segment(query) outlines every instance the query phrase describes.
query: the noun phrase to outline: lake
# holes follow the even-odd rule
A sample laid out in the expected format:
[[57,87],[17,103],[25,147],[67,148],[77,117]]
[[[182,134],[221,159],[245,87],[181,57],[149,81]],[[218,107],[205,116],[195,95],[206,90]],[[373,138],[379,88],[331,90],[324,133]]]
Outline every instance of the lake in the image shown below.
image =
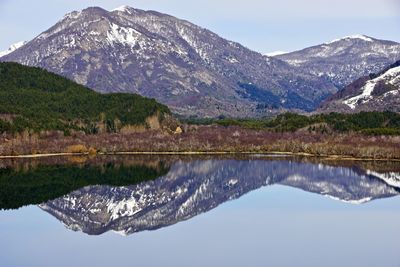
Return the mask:
[[399,239],[400,209],[400,162],[335,161],[313,158],[300,158],[264,155],[204,157],[156,156],[128,156],[84,158],[78,157],[11,160],[0,160],[0,266],[244,266],[400,266]]

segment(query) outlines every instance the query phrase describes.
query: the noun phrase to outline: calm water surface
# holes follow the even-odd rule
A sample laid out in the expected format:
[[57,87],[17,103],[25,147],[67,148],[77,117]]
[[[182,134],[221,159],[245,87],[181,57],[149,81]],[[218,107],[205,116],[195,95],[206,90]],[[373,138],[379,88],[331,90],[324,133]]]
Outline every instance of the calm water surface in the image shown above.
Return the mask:
[[188,158],[166,157],[133,157],[82,159],[78,158],[12,161],[0,161],[0,266],[364,266],[400,266],[400,200],[399,196],[400,163],[340,162],[258,156],[247,158]]

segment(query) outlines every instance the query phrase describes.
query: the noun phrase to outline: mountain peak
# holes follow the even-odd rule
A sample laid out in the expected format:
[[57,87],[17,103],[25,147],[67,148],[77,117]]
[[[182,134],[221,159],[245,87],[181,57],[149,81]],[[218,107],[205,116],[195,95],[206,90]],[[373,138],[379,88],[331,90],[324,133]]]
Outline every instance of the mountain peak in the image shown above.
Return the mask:
[[[92,7],[73,13],[46,31],[17,51],[1,58],[5,61],[13,61],[32,66],[39,66],[64,76],[102,93],[113,92],[138,93],[156,99],[172,108],[175,113],[187,116],[199,116],[216,117],[220,115],[227,115],[237,117],[260,116],[277,112],[281,109],[298,109],[310,111],[320,105],[321,99],[335,92],[354,78],[375,70],[377,61],[373,55],[379,52],[380,65],[387,65],[392,59],[397,57],[398,50],[396,44],[384,45],[377,51],[371,46],[376,42],[346,42],[336,45],[317,47],[301,52],[298,59],[295,52],[274,57],[263,56],[240,45],[225,39],[210,31],[184,20],[165,14],[133,8],[125,5],[110,11],[97,7]],[[298,64],[315,59],[320,60],[326,58],[328,63],[316,70],[312,63],[299,71]]]
[[101,7],[97,7],[95,6],[93,7],[89,7],[82,10],[77,11],[73,11],[66,14],[64,16],[59,22],[61,22],[65,20],[73,20],[78,19],[81,15],[94,14],[99,15],[103,15],[109,11],[102,9]]
[[100,7],[96,6],[91,6],[89,7],[88,7],[82,10],[83,11],[102,11],[100,12],[108,11]]
[[329,42],[303,49],[298,51],[276,56],[278,59],[282,60],[291,65],[307,69],[309,72],[324,78],[333,83],[340,90],[357,79],[372,73],[376,73],[392,63],[400,57],[400,44],[392,41],[382,40],[363,35],[351,35]]
[[348,40],[352,40],[356,39],[361,40],[368,42],[373,42],[373,40],[372,38],[365,35],[357,34],[353,35],[347,36],[337,39],[333,40],[330,42],[329,42],[325,44],[330,44],[341,41]]
[[127,12],[129,13],[132,8],[133,10],[133,8],[127,5],[123,5],[121,6],[116,8],[110,11],[113,12],[115,11],[120,12]]

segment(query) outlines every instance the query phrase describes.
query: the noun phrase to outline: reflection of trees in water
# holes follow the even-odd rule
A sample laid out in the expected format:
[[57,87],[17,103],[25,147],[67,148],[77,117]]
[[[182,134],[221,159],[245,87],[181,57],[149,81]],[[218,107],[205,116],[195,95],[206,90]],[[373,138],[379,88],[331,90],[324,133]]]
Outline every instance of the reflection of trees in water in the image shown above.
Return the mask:
[[73,191],[91,185],[127,186],[155,179],[168,173],[169,168],[167,163],[158,160],[148,161],[128,159],[120,161],[112,158],[106,158],[82,162],[78,164],[70,162],[68,158],[60,159],[50,159],[40,160],[12,162],[11,166],[0,169],[0,209],[15,209],[26,205],[37,204],[63,196]]
[[65,195],[86,186],[93,185],[127,186],[155,179],[168,173],[170,166],[177,162],[184,162],[188,163],[195,160],[216,160],[233,159],[238,160],[261,159],[267,161],[291,160],[292,162],[317,164],[322,163],[326,166],[343,167],[349,168],[362,175],[367,170],[379,172],[400,171],[399,162],[371,161],[366,162],[360,161],[340,161],[324,160],[319,158],[283,157],[272,157],[264,155],[197,156],[160,156],[152,155],[142,156],[108,156],[86,157],[56,157],[25,159],[12,159],[0,160],[0,209],[13,209],[32,204],[39,204]]

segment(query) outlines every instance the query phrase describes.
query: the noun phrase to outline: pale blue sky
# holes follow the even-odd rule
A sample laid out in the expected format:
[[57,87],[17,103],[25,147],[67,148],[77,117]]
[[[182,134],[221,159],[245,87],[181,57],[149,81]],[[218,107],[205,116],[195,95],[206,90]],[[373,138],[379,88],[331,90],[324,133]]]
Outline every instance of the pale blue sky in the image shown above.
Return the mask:
[[290,51],[321,43],[347,35],[358,34],[363,34],[382,39],[392,40],[400,42],[400,0],[394,0],[293,0],[249,0],[243,1],[221,0],[205,0],[199,1],[177,0],[118,0],[114,1],[108,0],[93,1],[87,0],[0,0],[0,51],[6,49],[11,44],[19,41],[31,39],[47,29],[61,19],[64,14],[74,10],[79,10],[89,6],[100,6],[106,9],[111,9],[125,4],[137,8],[155,10],[173,15],[188,20],[211,30],[228,39],[237,41],[252,49],[263,53],[277,50]]

